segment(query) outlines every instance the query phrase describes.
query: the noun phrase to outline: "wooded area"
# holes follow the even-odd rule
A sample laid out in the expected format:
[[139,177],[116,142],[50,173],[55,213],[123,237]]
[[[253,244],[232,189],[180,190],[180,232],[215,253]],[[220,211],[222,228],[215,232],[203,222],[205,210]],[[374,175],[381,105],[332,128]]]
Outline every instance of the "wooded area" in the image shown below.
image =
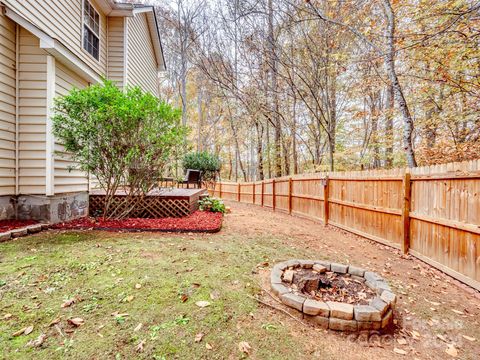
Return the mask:
[[466,162],[405,169],[340,172],[332,172],[321,174],[284,177],[249,183],[217,183],[213,194],[222,198],[258,205],[323,222],[378,242],[400,249],[405,253],[409,253],[456,278],[480,290],[480,276],[477,263],[479,258],[480,228],[478,222],[480,215],[480,205],[478,195],[480,191],[480,160]]
[[162,91],[168,99],[183,108],[183,123],[191,126],[190,138],[197,149],[215,152],[224,160],[222,178],[250,181],[308,172],[390,168],[407,165],[411,167],[475,159],[480,152],[480,121],[478,115],[480,100],[479,2],[470,0],[444,0],[434,1],[362,0],[348,1],[326,0],[215,0],[172,0],[168,2],[156,2],[169,70],[162,82]]

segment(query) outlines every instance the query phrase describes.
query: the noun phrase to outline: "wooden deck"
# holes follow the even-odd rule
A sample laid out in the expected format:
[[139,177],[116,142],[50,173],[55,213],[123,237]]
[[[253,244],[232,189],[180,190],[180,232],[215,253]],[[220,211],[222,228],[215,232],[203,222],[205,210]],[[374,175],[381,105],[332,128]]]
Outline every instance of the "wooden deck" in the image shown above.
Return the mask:
[[[206,193],[206,189],[163,188],[150,191],[147,196],[132,212],[131,217],[138,218],[153,218],[176,217],[182,217],[187,216],[197,210],[199,206],[198,201],[201,195]],[[90,216],[99,216],[102,214],[105,192],[101,190],[95,190],[90,192],[89,201],[89,212]],[[114,205],[122,202],[124,196],[126,196],[126,192],[122,190],[116,192],[114,199]]]

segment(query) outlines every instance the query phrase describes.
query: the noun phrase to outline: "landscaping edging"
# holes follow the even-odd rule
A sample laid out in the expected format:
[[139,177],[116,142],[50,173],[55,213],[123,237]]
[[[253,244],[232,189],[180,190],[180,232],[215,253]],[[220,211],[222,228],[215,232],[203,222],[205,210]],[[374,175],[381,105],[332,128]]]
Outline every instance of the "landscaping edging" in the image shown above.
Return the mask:
[[50,228],[50,224],[32,224],[34,225],[30,225],[10,230],[6,232],[0,233],[0,242],[5,242],[12,239],[21,237],[37,233]]
[[[396,303],[396,296],[384,279],[375,273],[354,266],[335,263],[319,260],[289,260],[275,265],[271,272],[271,288],[274,294],[279,297],[282,303],[301,312],[304,318],[310,322],[325,329],[354,332],[365,330],[383,330],[393,322],[393,313]],[[319,272],[331,271],[340,274],[349,274],[354,278],[365,283],[370,288],[376,292],[377,296],[370,301],[369,305],[352,305],[347,303],[330,301],[326,302],[314,300],[303,295],[286,286],[283,278],[287,270],[293,270],[297,268],[312,269]]]

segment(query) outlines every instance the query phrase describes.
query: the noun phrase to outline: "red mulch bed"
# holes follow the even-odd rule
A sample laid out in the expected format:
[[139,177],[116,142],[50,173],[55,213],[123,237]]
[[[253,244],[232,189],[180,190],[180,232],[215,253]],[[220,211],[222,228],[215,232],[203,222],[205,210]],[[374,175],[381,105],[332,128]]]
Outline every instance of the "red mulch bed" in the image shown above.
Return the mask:
[[138,231],[171,232],[207,232],[211,233],[220,231],[222,225],[223,215],[220,213],[197,211],[187,217],[179,218],[161,218],[157,219],[131,218],[120,220],[111,220],[100,218],[83,218],[59,224],[52,226],[53,229],[71,230],[78,229],[86,229],[116,231],[129,231],[133,232]]
[[33,220],[0,220],[0,233],[5,232],[19,228],[22,228],[31,225],[37,224],[37,221]]

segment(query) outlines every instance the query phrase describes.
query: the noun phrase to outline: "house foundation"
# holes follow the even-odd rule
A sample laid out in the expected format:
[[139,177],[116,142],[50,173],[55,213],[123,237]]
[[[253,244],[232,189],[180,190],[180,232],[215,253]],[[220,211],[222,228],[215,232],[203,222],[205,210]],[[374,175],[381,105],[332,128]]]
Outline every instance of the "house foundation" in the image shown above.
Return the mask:
[[88,192],[81,192],[77,193],[71,193],[51,196],[37,195],[0,196],[0,219],[36,220],[40,222],[47,222],[52,224],[72,220],[78,218],[84,217],[88,215],[89,197]]

